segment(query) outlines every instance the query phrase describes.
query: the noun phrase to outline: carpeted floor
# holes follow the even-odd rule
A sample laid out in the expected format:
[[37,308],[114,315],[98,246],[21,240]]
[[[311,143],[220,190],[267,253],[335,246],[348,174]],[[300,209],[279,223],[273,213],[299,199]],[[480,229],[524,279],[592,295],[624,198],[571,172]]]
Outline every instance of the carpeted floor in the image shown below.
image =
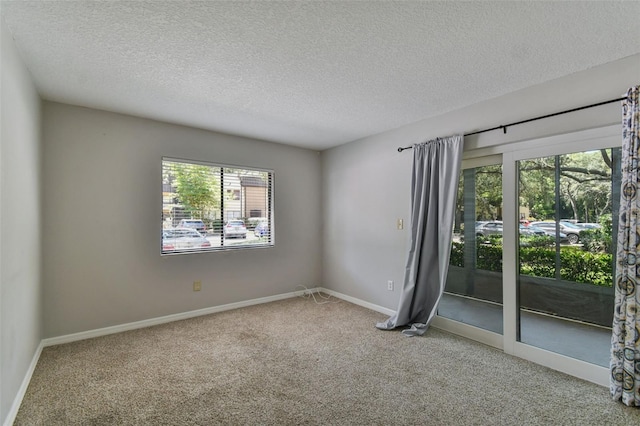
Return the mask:
[[15,425],[290,425],[294,424],[351,425],[640,425],[640,410],[611,401],[607,389],[507,355],[500,351],[432,328],[424,337],[408,338],[395,331],[379,331],[373,325],[386,316],[345,302],[317,305],[311,299],[295,298],[44,349],[17,417]]

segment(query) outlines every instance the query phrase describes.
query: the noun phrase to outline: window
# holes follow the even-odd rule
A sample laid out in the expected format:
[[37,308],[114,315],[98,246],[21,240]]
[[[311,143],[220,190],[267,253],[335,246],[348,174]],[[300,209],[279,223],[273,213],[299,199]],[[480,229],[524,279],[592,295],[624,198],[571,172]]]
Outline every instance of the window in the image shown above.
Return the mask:
[[162,158],[162,254],[172,254],[274,246],[273,218],[273,171],[253,169],[183,160]]

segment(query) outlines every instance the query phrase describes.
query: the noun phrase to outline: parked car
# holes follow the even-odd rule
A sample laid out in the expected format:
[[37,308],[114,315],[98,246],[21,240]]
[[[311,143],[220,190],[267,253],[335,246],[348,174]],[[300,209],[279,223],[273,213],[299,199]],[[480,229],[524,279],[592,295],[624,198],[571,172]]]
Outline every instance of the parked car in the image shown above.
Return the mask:
[[544,236],[548,234],[542,229],[534,226],[527,226],[521,223],[519,226],[520,234],[523,235],[531,235]]
[[[476,236],[503,235],[503,221],[492,221],[490,222],[483,222],[476,227]],[[526,226],[522,224],[519,224],[519,233],[522,235],[539,235],[541,236],[546,235],[545,231],[539,228],[531,226]]]
[[483,222],[477,223],[476,230],[476,236],[502,235],[503,231],[503,225],[502,221],[491,221],[487,222]]
[[[580,236],[584,229],[577,226],[569,222],[562,222],[562,221],[558,223],[559,232],[565,235],[567,239],[570,244],[577,244],[580,240]],[[532,222],[529,226],[534,226],[550,232],[548,234],[555,237],[556,229],[556,221],[541,221],[539,222]]]
[[206,227],[203,221],[202,220],[194,219],[182,219],[179,223],[178,227],[183,228],[191,228],[203,234],[206,232]]
[[267,221],[260,221],[256,226],[254,230],[254,235],[258,237],[268,236],[270,232],[269,227],[269,225]]
[[[558,235],[559,243],[562,244],[569,244],[569,241],[566,234],[565,234],[561,232]],[[542,229],[547,236],[552,237],[555,241],[556,235],[555,229],[547,229],[539,228],[537,229]]]
[[251,217],[246,219],[246,224],[245,222],[246,228],[250,230],[255,229],[256,226],[262,222],[266,222],[268,218],[264,217]]
[[238,237],[242,238],[246,238],[247,230],[244,221],[240,220],[229,220],[225,225],[223,229],[224,235],[225,238]]
[[576,226],[585,229],[600,229],[601,227],[601,225],[597,223],[588,223],[578,222],[572,224]]
[[197,231],[191,228],[175,228],[171,229],[166,229],[162,231],[162,251],[165,252],[196,249],[203,248],[207,248],[211,247],[210,242]]

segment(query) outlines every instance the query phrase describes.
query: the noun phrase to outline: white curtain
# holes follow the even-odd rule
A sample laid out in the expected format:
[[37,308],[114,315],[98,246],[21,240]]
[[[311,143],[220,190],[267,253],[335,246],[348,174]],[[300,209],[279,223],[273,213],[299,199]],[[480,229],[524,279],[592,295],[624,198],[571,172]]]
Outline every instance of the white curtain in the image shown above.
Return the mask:
[[446,283],[450,253],[458,182],[463,149],[463,135],[457,135],[414,145],[411,206],[411,244],[405,271],[403,290],[396,314],[384,322],[376,324],[377,328],[387,330],[402,326],[411,326],[402,333],[411,336],[424,334],[435,315]]

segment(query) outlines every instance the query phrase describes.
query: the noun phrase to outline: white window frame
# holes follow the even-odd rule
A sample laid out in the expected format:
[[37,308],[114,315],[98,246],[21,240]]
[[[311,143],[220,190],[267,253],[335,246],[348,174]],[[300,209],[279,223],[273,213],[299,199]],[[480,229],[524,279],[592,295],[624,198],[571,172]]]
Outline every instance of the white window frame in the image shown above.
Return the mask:
[[[172,157],[161,157],[161,169],[164,174],[164,162],[175,162],[190,165],[194,165],[207,166],[212,168],[229,169],[238,169],[253,172],[262,172],[268,174],[267,185],[267,220],[269,228],[269,236],[267,241],[254,244],[247,243],[243,244],[228,245],[224,245],[224,237],[221,229],[221,246],[215,246],[204,248],[164,251],[162,241],[159,242],[161,256],[166,256],[218,252],[271,248],[275,246],[275,215],[274,200],[275,174],[274,170],[255,167],[235,165]],[[227,219],[225,212],[224,202],[224,198],[226,194],[226,188],[221,180],[219,194],[222,203],[221,212],[221,218],[223,226]],[[163,231],[165,226],[163,218],[164,210],[164,200],[161,200],[160,219],[159,229]],[[253,232],[247,228],[247,233]]]

